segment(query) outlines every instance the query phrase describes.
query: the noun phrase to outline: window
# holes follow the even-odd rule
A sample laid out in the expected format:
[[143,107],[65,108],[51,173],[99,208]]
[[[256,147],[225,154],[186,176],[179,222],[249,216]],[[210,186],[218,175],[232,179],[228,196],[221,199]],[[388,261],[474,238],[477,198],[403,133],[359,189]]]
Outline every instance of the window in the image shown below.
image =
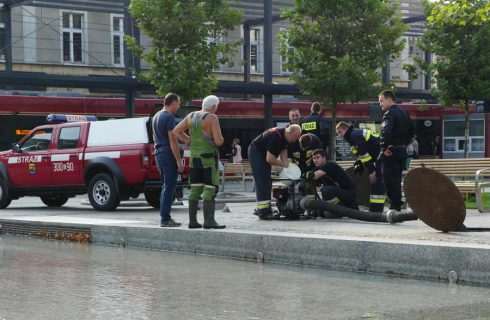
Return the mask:
[[456,151],[456,139],[444,139],[444,151]]
[[76,126],[78,127],[69,127],[63,128],[61,129],[59,138],[57,146],[58,146],[58,149],[70,149],[75,148],[79,145],[78,144],[80,133],[80,127]]
[[41,129],[36,131],[25,141],[21,147],[22,152],[28,152],[44,150],[48,149],[51,141],[52,129]]
[[475,152],[483,152],[485,151],[484,146],[484,138],[472,138],[470,141],[471,148],[470,151]]
[[259,72],[261,71],[260,60],[260,53],[261,55],[260,49],[261,33],[261,29],[256,29],[252,28],[251,30],[250,28],[250,71],[253,72]]
[[82,28],[84,25],[84,14],[78,13],[64,12],[62,16],[62,36],[63,58],[63,62],[81,63],[83,55],[82,56],[83,46]]
[[122,15],[111,15],[111,22],[112,44],[112,61],[114,65],[120,66],[124,65],[124,45],[123,41],[124,33],[124,19]]
[[[444,120],[444,152],[463,152],[465,144],[464,133],[464,120]],[[469,152],[484,152],[485,148],[484,127],[484,123],[483,119],[470,119],[468,148]]]

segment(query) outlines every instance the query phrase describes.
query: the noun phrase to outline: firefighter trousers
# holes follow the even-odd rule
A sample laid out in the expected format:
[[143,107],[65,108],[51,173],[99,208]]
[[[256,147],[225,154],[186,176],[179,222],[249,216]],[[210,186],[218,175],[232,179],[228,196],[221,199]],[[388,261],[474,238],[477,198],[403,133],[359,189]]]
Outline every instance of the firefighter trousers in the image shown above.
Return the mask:
[[271,195],[272,184],[271,173],[271,167],[266,161],[266,152],[258,149],[251,143],[248,150],[248,154],[249,158],[255,185],[256,195],[258,207],[266,207],[268,202],[268,207],[270,207]]
[[322,199],[333,204],[337,204],[342,205],[346,207],[358,210],[359,209],[356,200],[356,188],[354,187],[347,189],[343,189],[339,187],[330,185],[326,185],[321,187]]
[[372,212],[383,212],[384,207],[385,203],[385,187],[384,180],[382,172],[382,166],[380,160],[376,164],[375,174],[376,180],[374,183],[371,183],[370,190],[370,201],[369,210]]
[[402,197],[401,187],[402,179],[402,172],[405,167],[406,158],[398,160],[392,159],[384,159],[382,162],[382,174],[384,178],[384,181],[387,195],[391,203],[390,205],[390,209],[394,209],[400,211],[403,204]]

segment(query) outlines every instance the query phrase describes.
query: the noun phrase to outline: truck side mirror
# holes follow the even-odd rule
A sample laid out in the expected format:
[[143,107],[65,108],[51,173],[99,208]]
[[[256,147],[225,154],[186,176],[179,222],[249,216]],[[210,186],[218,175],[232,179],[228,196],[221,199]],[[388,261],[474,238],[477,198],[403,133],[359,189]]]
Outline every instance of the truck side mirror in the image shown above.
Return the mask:
[[14,143],[13,142],[12,147],[13,152],[17,153],[21,153],[21,151],[20,146],[16,143]]

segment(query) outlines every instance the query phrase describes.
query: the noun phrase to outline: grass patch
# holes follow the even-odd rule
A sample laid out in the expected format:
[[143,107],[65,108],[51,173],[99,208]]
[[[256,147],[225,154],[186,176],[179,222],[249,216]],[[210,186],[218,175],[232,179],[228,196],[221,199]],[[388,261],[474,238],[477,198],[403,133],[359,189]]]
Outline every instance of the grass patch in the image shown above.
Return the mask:
[[[477,207],[475,195],[471,194],[470,194],[466,200],[465,203],[467,209],[476,209]],[[485,208],[490,207],[490,193],[484,193],[482,199],[483,197],[483,207]]]

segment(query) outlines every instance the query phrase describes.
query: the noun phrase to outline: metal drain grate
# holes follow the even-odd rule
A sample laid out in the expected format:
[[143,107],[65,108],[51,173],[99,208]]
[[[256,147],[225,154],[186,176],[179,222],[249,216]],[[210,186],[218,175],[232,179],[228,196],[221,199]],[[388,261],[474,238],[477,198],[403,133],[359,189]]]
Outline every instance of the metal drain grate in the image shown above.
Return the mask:
[[0,224],[0,233],[35,236],[43,238],[65,240],[90,243],[91,241],[91,228],[72,227],[49,225],[44,225],[24,223],[4,223],[6,222]]

